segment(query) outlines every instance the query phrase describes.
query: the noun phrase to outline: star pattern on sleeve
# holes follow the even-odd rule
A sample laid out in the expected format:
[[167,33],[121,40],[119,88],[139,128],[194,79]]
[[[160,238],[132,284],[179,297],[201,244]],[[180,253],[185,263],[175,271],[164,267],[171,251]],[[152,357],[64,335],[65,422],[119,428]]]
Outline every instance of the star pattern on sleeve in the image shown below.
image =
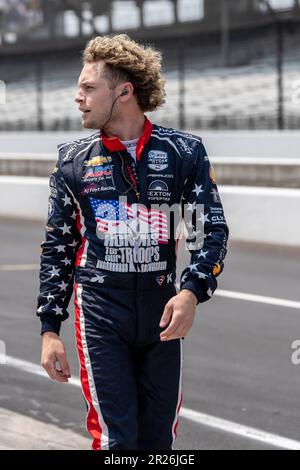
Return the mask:
[[54,248],[56,249],[58,253],[62,252],[63,253],[65,252],[66,246],[64,245],[59,245]]
[[63,281],[61,282],[63,283],[59,284],[59,286],[61,291],[65,291],[66,293],[68,285],[68,284]]
[[196,183],[195,186],[192,192],[192,193],[195,192],[197,197],[199,196],[199,194],[204,192],[203,188],[202,190],[203,185],[202,184],[198,186]]
[[59,317],[59,320],[65,320],[69,315],[67,311],[73,287],[76,250],[81,238],[76,222],[78,214],[78,208],[71,192],[66,185],[63,169],[59,160],[57,170],[53,176],[51,182],[56,189],[56,197],[52,197],[51,204],[51,230],[45,231],[45,239],[43,243],[41,257],[40,282],[40,289],[37,314],[43,319]]
[[204,279],[208,277],[205,273],[201,272],[199,272],[198,271],[197,276],[199,279]]
[[56,276],[57,276],[61,275],[59,274],[59,270],[56,268],[55,267],[55,266],[52,266],[52,270],[50,271],[51,277],[51,279]]
[[197,258],[199,259],[202,258],[206,259],[206,255],[208,254],[208,251],[205,251],[201,250],[200,253],[197,254]]
[[197,230],[199,231],[192,231],[191,236],[192,237],[197,237],[198,235],[203,233],[203,231],[201,230]]
[[[184,187],[181,202],[185,225],[186,229],[185,234],[186,248],[190,251],[191,257],[190,265],[182,272],[181,283],[181,289],[185,285],[192,290],[198,293],[200,303],[209,299],[212,295],[217,285],[216,277],[212,269],[215,264],[225,252],[226,238],[225,233],[224,243],[221,239],[222,235],[222,230],[226,231],[225,223],[221,224],[224,219],[222,205],[217,190],[210,167],[210,164],[204,147],[201,143],[198,148],[195,156],[193,169],[189,171],[184,181]],[[218,219],[213,217],[214,213],[222,215],[223,219]]]
[[213,293],[212,289],[210,287],[207,292],[208,296],[211,297]]
[[197,271],[198,267],[197,269],[198,263],[194,263],[189,266],[189,270],[192,272],[193,271]]
[[68,233],[69,234],[71,234],[71,226],[67,226],[67,225],[65,222],[63,227],[58,227],[62,230],[63,234],[64,235]]
[[98,283],[102,283],[100,284],[104,283],[106,275],[101,275],[97,274],[97,275],[92,278],[91,277],[91,282],[96,283],[96,282]]
[[61,308],[56,305],[55,304],[55,308],[53,308],[53,312],[54,311],[56,315],[63,315],[63,313],[62,308]]
[[197,205],[195,200],[193,203],[189,203],[188,201],[188,204],[187,211],[192,212],[193,212],[197,209],[196,208]]
[[64,196],[65,197],[61,199],[64,201],[64,207],[66,207],[68,205],[72,205],[71,200],[67,195],[66,193]]
[[209,215],[208,213],[206,214],[201,213],[201,214],[198,220],[203,224],[207,223],[205,222],[210,222],[209,217],[208,219]]

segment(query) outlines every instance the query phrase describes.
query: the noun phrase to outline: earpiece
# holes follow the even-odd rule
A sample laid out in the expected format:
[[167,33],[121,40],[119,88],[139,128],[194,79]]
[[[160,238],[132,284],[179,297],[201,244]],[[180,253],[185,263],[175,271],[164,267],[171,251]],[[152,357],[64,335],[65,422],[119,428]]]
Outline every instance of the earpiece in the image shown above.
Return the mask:
[[122,96],[127,95],[129,94],[129,90],[124,88],[121,92],[114,100],[112,104],[109,118],[106,121],[102,126],[100,130],[101,130],[101,133],[108,122],[109,122],[112,116],[113,110],[114,107],[116,102],[117,102],[118,98]]

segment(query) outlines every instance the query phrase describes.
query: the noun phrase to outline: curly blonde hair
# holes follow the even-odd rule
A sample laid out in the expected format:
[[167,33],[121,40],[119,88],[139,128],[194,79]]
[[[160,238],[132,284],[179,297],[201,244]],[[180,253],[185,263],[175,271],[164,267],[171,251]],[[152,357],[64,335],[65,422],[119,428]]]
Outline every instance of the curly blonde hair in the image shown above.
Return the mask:
[[92,63],[100,60],[104,61],[106,65],[104,73],[102,76],[108,80],[109,86],[112,90],[120,83],[128,81],[132,83],[139,108],[144,112],[153,111],[165,103],[165,81],[162,77],[161,70],[162,54],[152,47],[146,47],[137,43],[126,34],[121,34],[112,36],[98,36],[88,42],[83,54],[83,64]]

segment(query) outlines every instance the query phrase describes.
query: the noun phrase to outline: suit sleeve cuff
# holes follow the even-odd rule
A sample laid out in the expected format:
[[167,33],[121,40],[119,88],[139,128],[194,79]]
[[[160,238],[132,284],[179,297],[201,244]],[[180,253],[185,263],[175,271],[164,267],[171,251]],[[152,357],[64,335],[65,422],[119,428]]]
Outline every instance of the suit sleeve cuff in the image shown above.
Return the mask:
[[41,324],[42,322],[41,329],[41,335],[42,335],[46,332],[53,332],[59,335],[61,326],[61,320],[57,318],[53,317],[54,318],[50,317],[45,318],[41,318]]
[[187,289],[194,293],[198,300],[197,304],[202,303],[210,299],[210,297],[207,293],[207,288],[206,284],[202,281],[197,279],[190,279],[192,280],[188,280],[181,285],[181,290],[183,289]]

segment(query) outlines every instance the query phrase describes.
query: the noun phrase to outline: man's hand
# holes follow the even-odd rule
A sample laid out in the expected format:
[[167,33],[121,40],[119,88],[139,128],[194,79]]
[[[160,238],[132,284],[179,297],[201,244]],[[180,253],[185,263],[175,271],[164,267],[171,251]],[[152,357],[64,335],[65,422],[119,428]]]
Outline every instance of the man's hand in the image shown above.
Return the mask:
[[192,292],[187,289],[183,289],[180,293],[170,299],[166,305],[161,319],[160,326],[163,327],[169,325],[160,335],[162,341],[166,341],[175,339],[185,337],[192,326],[196,310],[197,299],[193,292]]
[[[43,334],[42,347],[41,364],[48,374],[51,379],[59,382],[66,383],[71,376],[70,369],[67,361],[65,347],[63,343],[59,338],[58,334],[51,332],[46,332]],[[58,362],[60,366],[60,370],[56,368],[56,362]]]

